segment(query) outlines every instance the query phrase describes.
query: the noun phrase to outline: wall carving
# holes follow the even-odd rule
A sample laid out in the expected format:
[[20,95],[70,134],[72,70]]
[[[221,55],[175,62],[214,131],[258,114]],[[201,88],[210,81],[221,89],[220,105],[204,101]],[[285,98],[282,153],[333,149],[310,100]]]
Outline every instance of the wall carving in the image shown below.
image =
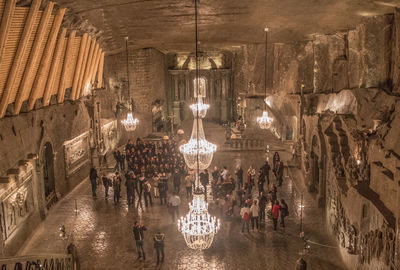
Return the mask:
[[111,150],[116,146],[117,142],[117,121],[115,120],[103,125],[101,129],[101,133],[102,139],[100,145],[100,152],[103,154]]
[[89,153],[89,132],[86,132],[71,140],[64,143],[64,157],[65,161],[66,175],[69,176],[84,165],[84,164],[88,162],[90,156]]
[[25,220],[30,214],[33,210],[33,193],[32,184],[33,166],[27,166],[27,170],[25,172],[21,172],[16,178],[17,188],[13,189],[2,201],[2,209],[0,218],[1,220],[1,224],[0,229],[2,233],[4,239],[9,238],[12,234]]

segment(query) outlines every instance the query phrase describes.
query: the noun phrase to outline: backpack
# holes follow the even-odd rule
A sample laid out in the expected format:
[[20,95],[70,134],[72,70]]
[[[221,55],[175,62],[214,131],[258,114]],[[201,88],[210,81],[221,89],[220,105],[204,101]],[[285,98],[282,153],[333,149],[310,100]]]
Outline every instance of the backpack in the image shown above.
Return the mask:
[[248,221],[250,218],[250,216],[248,212],[245,212],[243,216],[244,221]]

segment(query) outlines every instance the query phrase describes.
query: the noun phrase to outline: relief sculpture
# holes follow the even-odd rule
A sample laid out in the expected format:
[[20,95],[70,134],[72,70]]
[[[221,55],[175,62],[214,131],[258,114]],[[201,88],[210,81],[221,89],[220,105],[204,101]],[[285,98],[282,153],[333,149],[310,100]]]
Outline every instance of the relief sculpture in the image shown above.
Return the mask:
[[84,165],[88,161],[89,157],[89,134],[90,133],[86,132],[81,135],[71,140],[64,143],[64,155],[66,171],[66,175],[70,175]]

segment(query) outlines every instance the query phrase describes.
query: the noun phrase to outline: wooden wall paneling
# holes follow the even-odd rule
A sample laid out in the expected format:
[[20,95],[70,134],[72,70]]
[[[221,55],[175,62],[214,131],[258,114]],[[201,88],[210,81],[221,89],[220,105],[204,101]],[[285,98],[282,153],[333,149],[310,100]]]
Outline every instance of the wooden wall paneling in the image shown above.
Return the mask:
[[44,12],[39,10],[37,15],[33,23],[30,36],[29,35],[29,40],[27,44],[26,49],[24,53],[20,62],[20,65],[15,79],[14,82],[8,102],[10,104],[14,102],[16,98],[18,90],[20,89],[20,85],[22,81],[23,75],[27,66],[31,53],[33,47],[36,34],[38,30],[42,15]]
[[95,70],[96,66],[96,62],[98,61],[100,49],[99,45],[97,42],[93,56],[93,58],[87,81],[89,83],[93,86],[93,74]]
[[93,52],[95,47],[96,42],[95,39],[91,39],[91,41],[89,49],[85,58],[84,56],[84,59],[86,59],[86,63],[85,61],[82,68],[83,69],[81,73],[82,76],[80,78],[75,99],[79,99],[81,96],[85,87],[85,79],[87,78],[90,67],[91,61],[93,56]]
[[31,5],[21,38],[18,47],[16,54],[14,58],[13,64],[10,71],[2,97],[0,104],[0,118],[4,117],[8,105],[8,101],[11,94],[11,91],[14,85],[16,77],[20,67],[21,61],[26,49],[30,36],[34,21],[39,11],[40,3],[41,5],[41,0],[33,0]]
[[24,30],[25,22],[29,12],[29,8],[23,7],[16,7],[13,16],[9,32],[7,36],[2,59],[0,67],[0,98],[4,90],[5,86],[15,57],[17,52],[18,47],[22,34]]
[[91,84],[95,89],[96,85],[94,85],[95,75],[97,71],[98,66],[98,62],[99,62],[102,50],[101,50],[99,46],[98,45],[98,49],[95,55],[94,62],[92,66],[92,68],[90,76],[90,82]]
[[65,57],[66,50],[68,38],[66,36],[63,45],[63,49],[62,47],[61,53],[59,57],[59,61],[58,65],[51,89],[50,96],[56,95],[58,91],[60,82],[61,80],[61,76],[63,65],[64,65]]
[[42,48],[42,44],[46,42],[45,36],[46,32],[49,27],[49,22],[53,10],[54,4],[53,2],[49,2],[44,11],[41,17],[41,19],[32,48],[25,71],[23,75],[20,87],[16,97],[14,109],[14,113],[15,115],[19,114],[21,107],[22,103],[32,88],[36,73],[35,72],[35,66],[37,66],[40,61],[41,56],[43,52]]
[[61,73],[61,77],[60,82],[58,87],[57,98],[57,102],[60,103],[64,102],[65,90],[67,88],[66,83],[68,81],[68,77],[70,76],[68,72],[71,65],[74,65],[73,53],[75,42],[76,31],[74,30],[69,34],[66,50],[64,60]]
[[0,64],[1,66],[5,46],[8,34],[9,34],[11,23],[14,15],[14,11],[16,6],[16,0],[7,0],[3,11],[2,9],[2,15],[0,29]]
[[[66,36],[66,28],[63,28],[59,36],[51,65],[49,74],[47,78],[46,85],[44,89],[44,93],[48,92],[49,93],[51,94],[53,85],[56,78],[56,74],[58,70],[62,54],[65,47],[64,45],[66,41],[65,34]],[[40,98],[41,97],[40,92],[38,98]],[[31,106],[31,103],[28,104]]]
[[88,47],[89,37],[87,33],[85,33],[82,38],[78,56],[77,62],[74,74],[72,86],[71,99],[74,100],[75,98],[78,86],[80,74],[81,73],[83,58],[85,54],[86,48]]
[[[34,105],[37,99],[41,97],[44,88],[46,83],[52,61],[53,56],[54,56],[57,39],[60,29],[61,25],[66,9],[59,9],[56,14],[48,36],[47,42],[44,44],[44,51],[36,75],[33,87],[31,93],[30,97],[25,97],[27,99],[29,98],[29,108],[33,108]],[[43,106],[47,106],[46,101],[43,97]]]
[[104,62],[105,52],[102,52],[100,58],[98,69],[97,76],[97,88],[101,88],[103,85],[103,78]]

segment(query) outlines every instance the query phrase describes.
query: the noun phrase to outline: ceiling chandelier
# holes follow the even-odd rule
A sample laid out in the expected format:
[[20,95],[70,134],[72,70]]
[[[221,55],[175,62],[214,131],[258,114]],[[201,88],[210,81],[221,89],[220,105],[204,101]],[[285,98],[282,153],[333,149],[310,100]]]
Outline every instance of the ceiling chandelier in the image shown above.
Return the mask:
[[199,85],[200,81],[199,74],[198,43],[198,0],[195,0],[195,29],[196,51],[196,73],[195,90],[197,99],[197,103],[189,107],[193,110],[194,120],[192,132],[189,142],[181,146],[180,149],[184,156],[185,162],[189,168],[196,169],[193,197],[193,201],[189,205],[189,212],[185,217],[181,217],[178,221],[178,229],[183,235],[187,245],[190,249],[201,250],[208,249],[211,245],[214,239],[215,234],[220,230],[220,221],[215,217],[211,217],[208,212],[208,205],[204,198],[204,188],[200,185],[199,176],[200,169],[205,169],[209,167],[212,160],[213,154],[216,150],[216,146],[205,139],[204,131],[202,121],[206,114],[209,105],[203,104]]
[[131,105],[131,110],[132,112],[128,112],[127,115],[126,119],[125,119],[121,121],[127,132],[136,130],[137,124],[138,126],[139,121],[137,118],[133,118],[133,114],[132,102],[130,94],[130,89],[129,70],[129,60],[128,41],[128,37],[125,38],[126,44],[126,64],[127,86],[128,92],[129,102]]
[[[267,107],[267,103],[265,103],[265,109],[263,112],[261,117],[257,117],[257,122],[260,128],[263,129],[269,129],[271,126],[273,119],[268,116]],[[265,96],[267,96],[267,51],[268,37],[268,33],[269,29],[267,26],[264,30],[266,39],[265,40],[265,52],[264,75],[264,86]],[[267,99],[266,97],[265,101]]]

